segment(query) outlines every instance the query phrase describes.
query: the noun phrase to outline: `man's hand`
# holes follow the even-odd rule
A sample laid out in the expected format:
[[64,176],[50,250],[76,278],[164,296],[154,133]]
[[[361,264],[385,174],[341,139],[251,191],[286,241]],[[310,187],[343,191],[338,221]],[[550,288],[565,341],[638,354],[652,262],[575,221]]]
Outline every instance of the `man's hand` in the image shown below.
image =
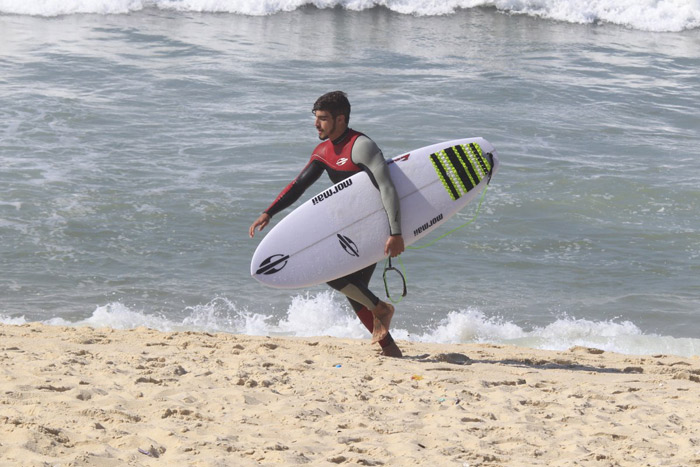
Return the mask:
[[258,231],[262,231],[269,223],[271,218],[267,213],[262,213],[254,222],[249,229],[249,234],[250,238],[253,238],[255,233],[256,227]]
[[400,255],[405,249],[403,237],[400,235],[395,235],[389,237],[385,245],[384,254],[393,257]]

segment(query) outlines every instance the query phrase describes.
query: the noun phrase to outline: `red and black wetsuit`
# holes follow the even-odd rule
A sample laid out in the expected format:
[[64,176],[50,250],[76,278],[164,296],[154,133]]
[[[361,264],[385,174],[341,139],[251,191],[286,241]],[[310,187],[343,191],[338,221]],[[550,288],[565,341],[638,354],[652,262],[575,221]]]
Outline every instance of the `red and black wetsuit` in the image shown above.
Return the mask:
[[[321,143],[315,148],[309,161],[299,175],[285,188],[265,211],[271,217],[294,203],[325,171],[334,184],[339,182],[361,171],[367,172],[374,185],[380,190],[382,202],[386,211],[391,235],[401,235],[400,222],[399,201],[385,161],[381,151],[373,141],[363,134],[348,128],[337,140],[327,140]],[[375,307],[380,300],[367,288],[376,263],[347,276],[328,282],[328,285],[346,295],[358,316],[371,333],[373,328],[373,316],[370,310]],[[388,334],[380,343],[383,348],[394,341]]]

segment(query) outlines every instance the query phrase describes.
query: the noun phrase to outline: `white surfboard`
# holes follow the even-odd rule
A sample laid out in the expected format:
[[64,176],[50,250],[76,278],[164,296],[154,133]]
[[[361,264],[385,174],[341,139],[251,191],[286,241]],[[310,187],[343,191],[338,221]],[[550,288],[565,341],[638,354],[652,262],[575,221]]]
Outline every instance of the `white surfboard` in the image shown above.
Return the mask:
[[[360,172],[314,196],[289,214],[267,233],[254,253],[251,263],[251,275],[266,285],[278,288],[298,288],[319,284],[342,277],[385,258],[384,247],[390,232],[386,213],[383,207],[379,191],[365,172]],[[431,145],[396,157],[388,161],[391,177],[400,198],[401,226],[404,241],[407,246],[427,235],[478,196],[498,169],[497,153],[491,144],[483,138],[468,138]]]

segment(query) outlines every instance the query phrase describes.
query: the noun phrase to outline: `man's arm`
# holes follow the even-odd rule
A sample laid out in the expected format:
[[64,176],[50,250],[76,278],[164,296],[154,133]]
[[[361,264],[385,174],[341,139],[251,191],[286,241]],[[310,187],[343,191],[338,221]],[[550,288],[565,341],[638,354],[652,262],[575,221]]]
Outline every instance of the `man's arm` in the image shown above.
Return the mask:
[[272,216],[290,206],[302,196],[306,189],[314,183],[320,176],[325,168],[318,162],[312,159],[305,167],[297,177],[288,185],[280,193],[275,200],[253,223],[249,229],[249,237],[254,237],[255,230],[262,231],[269,223]]
[[400,207],[398,195],[390,176],[388,167],[381,151],[374,141],[364,135],[357,138],[353,147],[352,154],[352,161],[365,170],[379,190],[384,208],[387,214],[390,230],[390,236],[387,240],[385,247],[385,254],[395,257],[404,251],[404,244],[401,229]]

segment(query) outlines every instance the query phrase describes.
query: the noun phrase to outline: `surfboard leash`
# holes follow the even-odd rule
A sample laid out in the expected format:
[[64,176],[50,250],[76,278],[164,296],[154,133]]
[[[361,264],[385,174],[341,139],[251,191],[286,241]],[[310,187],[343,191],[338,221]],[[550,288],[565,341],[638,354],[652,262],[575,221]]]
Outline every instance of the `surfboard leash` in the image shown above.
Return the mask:
[[[386,295],[392,303],[396,304],[400,303],[407,294],[407,285],[405,277],[405,269],[402,261],[399,256],[399,262],[404,272],[402,272],[398,269],[392,266],[391,256],[385,260],[383,275],[383,279],[385,288]],[[400,277],[402,281],[403,285],[403,290],[401,296],[398,300],[394,300],[394,299],[390,294],[386,276],[388,271],[395,271]]]
[[[390,301],[395,304],[400,303],[407,294],[407,285],[405,268],[399,255],[399,263],[403,272],[392,266],[391,257],[388,257],[385,261],[383,274],[383,278],[386,294]],[[438,237],[425,245],[415,246],[409,246],[405,249],[420,250],[431,246],[450,235],[473,223],[477,219],[488,188],[488,183],[482,192],[477,208],[472,219]],[[403,284],[403,290],[400,298],[396,302],[390,294],[386,276],[388,271],[394,271],[399,274]]]

